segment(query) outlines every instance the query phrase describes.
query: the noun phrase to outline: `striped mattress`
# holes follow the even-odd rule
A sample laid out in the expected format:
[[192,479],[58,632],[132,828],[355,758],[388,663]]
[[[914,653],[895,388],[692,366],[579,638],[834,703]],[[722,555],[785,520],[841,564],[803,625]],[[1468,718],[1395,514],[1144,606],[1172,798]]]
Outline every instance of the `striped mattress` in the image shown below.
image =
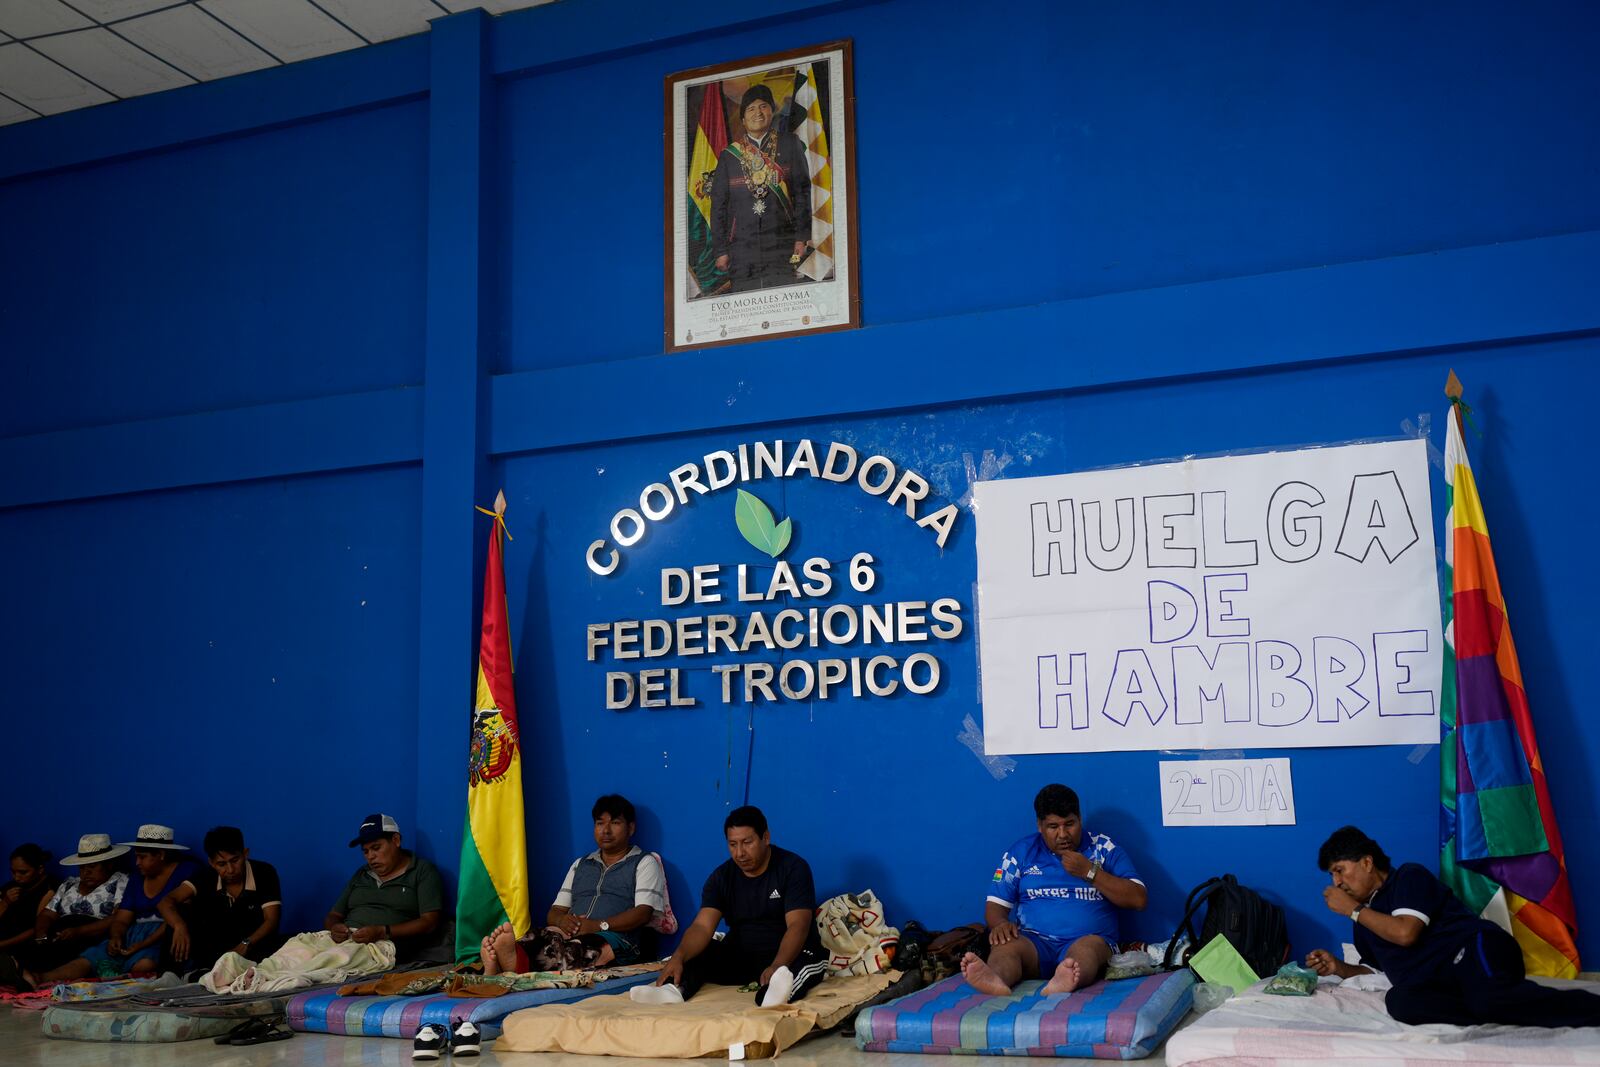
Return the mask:
[[1046,997],[1039,994],[1043,981],[1022,982],[1010,996],[997,997],[976,992],[958,974],[894,1001],[861,1011],[856,1020],[857,1047],[874,1052],[1010,1055],[1128,1059],[1145,1058],[1160,1045],[1192,1007],[1194,976],[1186,970],[1097,984],[1074,994]]
[[438,994],[414,996],[365,996],[341,997],[332,991],[309,992],[291,998],[286,1009],[288,1025],[295,1031],[341,1035],[411,1039],[422,1025],[431,1023],[449,1026],[466,1019],[482,1027],[496,1026],[503,1018],[516,1010],[546,1004],[578,1001],[591,996],[617,993],[656,977],[654,971],[602,981],[589,988],[536,990],[510,993],[494,998],[461,998]]

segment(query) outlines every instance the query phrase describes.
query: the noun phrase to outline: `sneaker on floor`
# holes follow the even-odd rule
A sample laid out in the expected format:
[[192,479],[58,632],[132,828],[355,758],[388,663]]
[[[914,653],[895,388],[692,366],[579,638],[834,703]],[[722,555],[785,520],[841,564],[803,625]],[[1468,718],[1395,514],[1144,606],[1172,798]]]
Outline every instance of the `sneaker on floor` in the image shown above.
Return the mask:
[[442,1053],[449,1051],[449,1041],[444,1027],[434,1024],[429,1024],[421,1027],[417,1032],[414,1039],[412,1056],[413,1060],[430,1060],[439,1059]]
[[635,985],[629,989],[630,999],[636,1003],[649,1004],[680,1004],[684,1002],[681,991],[676,984],[668,983],[660,986],[649,984]]
[[462,1020],[456,1023],[451,1033],[451,1050],[454,1057],[477,1056],[480,1052],[481,1034],[475,1024],[469,1020]]

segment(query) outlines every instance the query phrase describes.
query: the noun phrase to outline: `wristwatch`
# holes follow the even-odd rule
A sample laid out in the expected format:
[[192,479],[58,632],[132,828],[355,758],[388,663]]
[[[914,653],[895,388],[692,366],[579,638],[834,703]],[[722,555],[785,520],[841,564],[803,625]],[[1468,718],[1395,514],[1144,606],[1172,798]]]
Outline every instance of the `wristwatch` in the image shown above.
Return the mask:
[[1365,904],[1358,903],[1352,911],[1349,916],[1352,922],[1359,924],[1359,916],[1366,908]]
[[1090,869],[1085,876],[1086,881],[1093,882],[1102,868],[1101,862],[1097,859],[1092,864]]
[[610,932],[610,927],[608,920],[602,920],[599,924],[598,929],[603,932]]

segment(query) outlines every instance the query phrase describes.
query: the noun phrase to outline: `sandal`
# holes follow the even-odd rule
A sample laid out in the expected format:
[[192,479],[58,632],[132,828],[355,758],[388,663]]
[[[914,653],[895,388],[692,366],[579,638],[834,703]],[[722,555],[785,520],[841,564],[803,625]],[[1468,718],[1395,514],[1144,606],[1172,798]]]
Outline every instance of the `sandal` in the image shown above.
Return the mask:
[[250,1045],[291,1039],[294,1035],[293,1031],[277,1029],[276,1024],[264,1024],[260,1031],[253,1031],[248,1034],[230,1038],[229,1045]]
[[250,1043],[250,1039],[270,1029],[272,1025],[263,1018],[258,1017],[249,1019],[239,1024],[225,1034],[214,1038],[214,1044],[223,1045],[238,1043]]
[[9,954],[0,954],[0,985],[11,986],[19,992],[35,992],[34,985],[26,980],[23,974],[23,970],[14,957]]

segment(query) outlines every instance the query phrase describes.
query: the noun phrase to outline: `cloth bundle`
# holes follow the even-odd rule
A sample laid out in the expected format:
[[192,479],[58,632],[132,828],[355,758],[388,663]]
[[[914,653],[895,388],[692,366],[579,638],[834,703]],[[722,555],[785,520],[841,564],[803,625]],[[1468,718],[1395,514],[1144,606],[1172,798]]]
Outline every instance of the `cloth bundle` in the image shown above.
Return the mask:
[[213,993],[263,993],[287,991],[317,984],[339,982],[352,977],[393,969],[397,957],[393,941],[382,940],[368,944],[359,944],[349,940],[337,944],[327,932],[295,934],[277,952],[258,964],[239,954],[231,952],[224,954],[199,983]]
[[885,923],[882,905],[870,888],[858,894],[844,894],[828,899],[818,910],[816,921],[823,945],[829,954],[829,969],[832,974],[870,975],[884,972],[890,969],[899,940],[899,931]]

